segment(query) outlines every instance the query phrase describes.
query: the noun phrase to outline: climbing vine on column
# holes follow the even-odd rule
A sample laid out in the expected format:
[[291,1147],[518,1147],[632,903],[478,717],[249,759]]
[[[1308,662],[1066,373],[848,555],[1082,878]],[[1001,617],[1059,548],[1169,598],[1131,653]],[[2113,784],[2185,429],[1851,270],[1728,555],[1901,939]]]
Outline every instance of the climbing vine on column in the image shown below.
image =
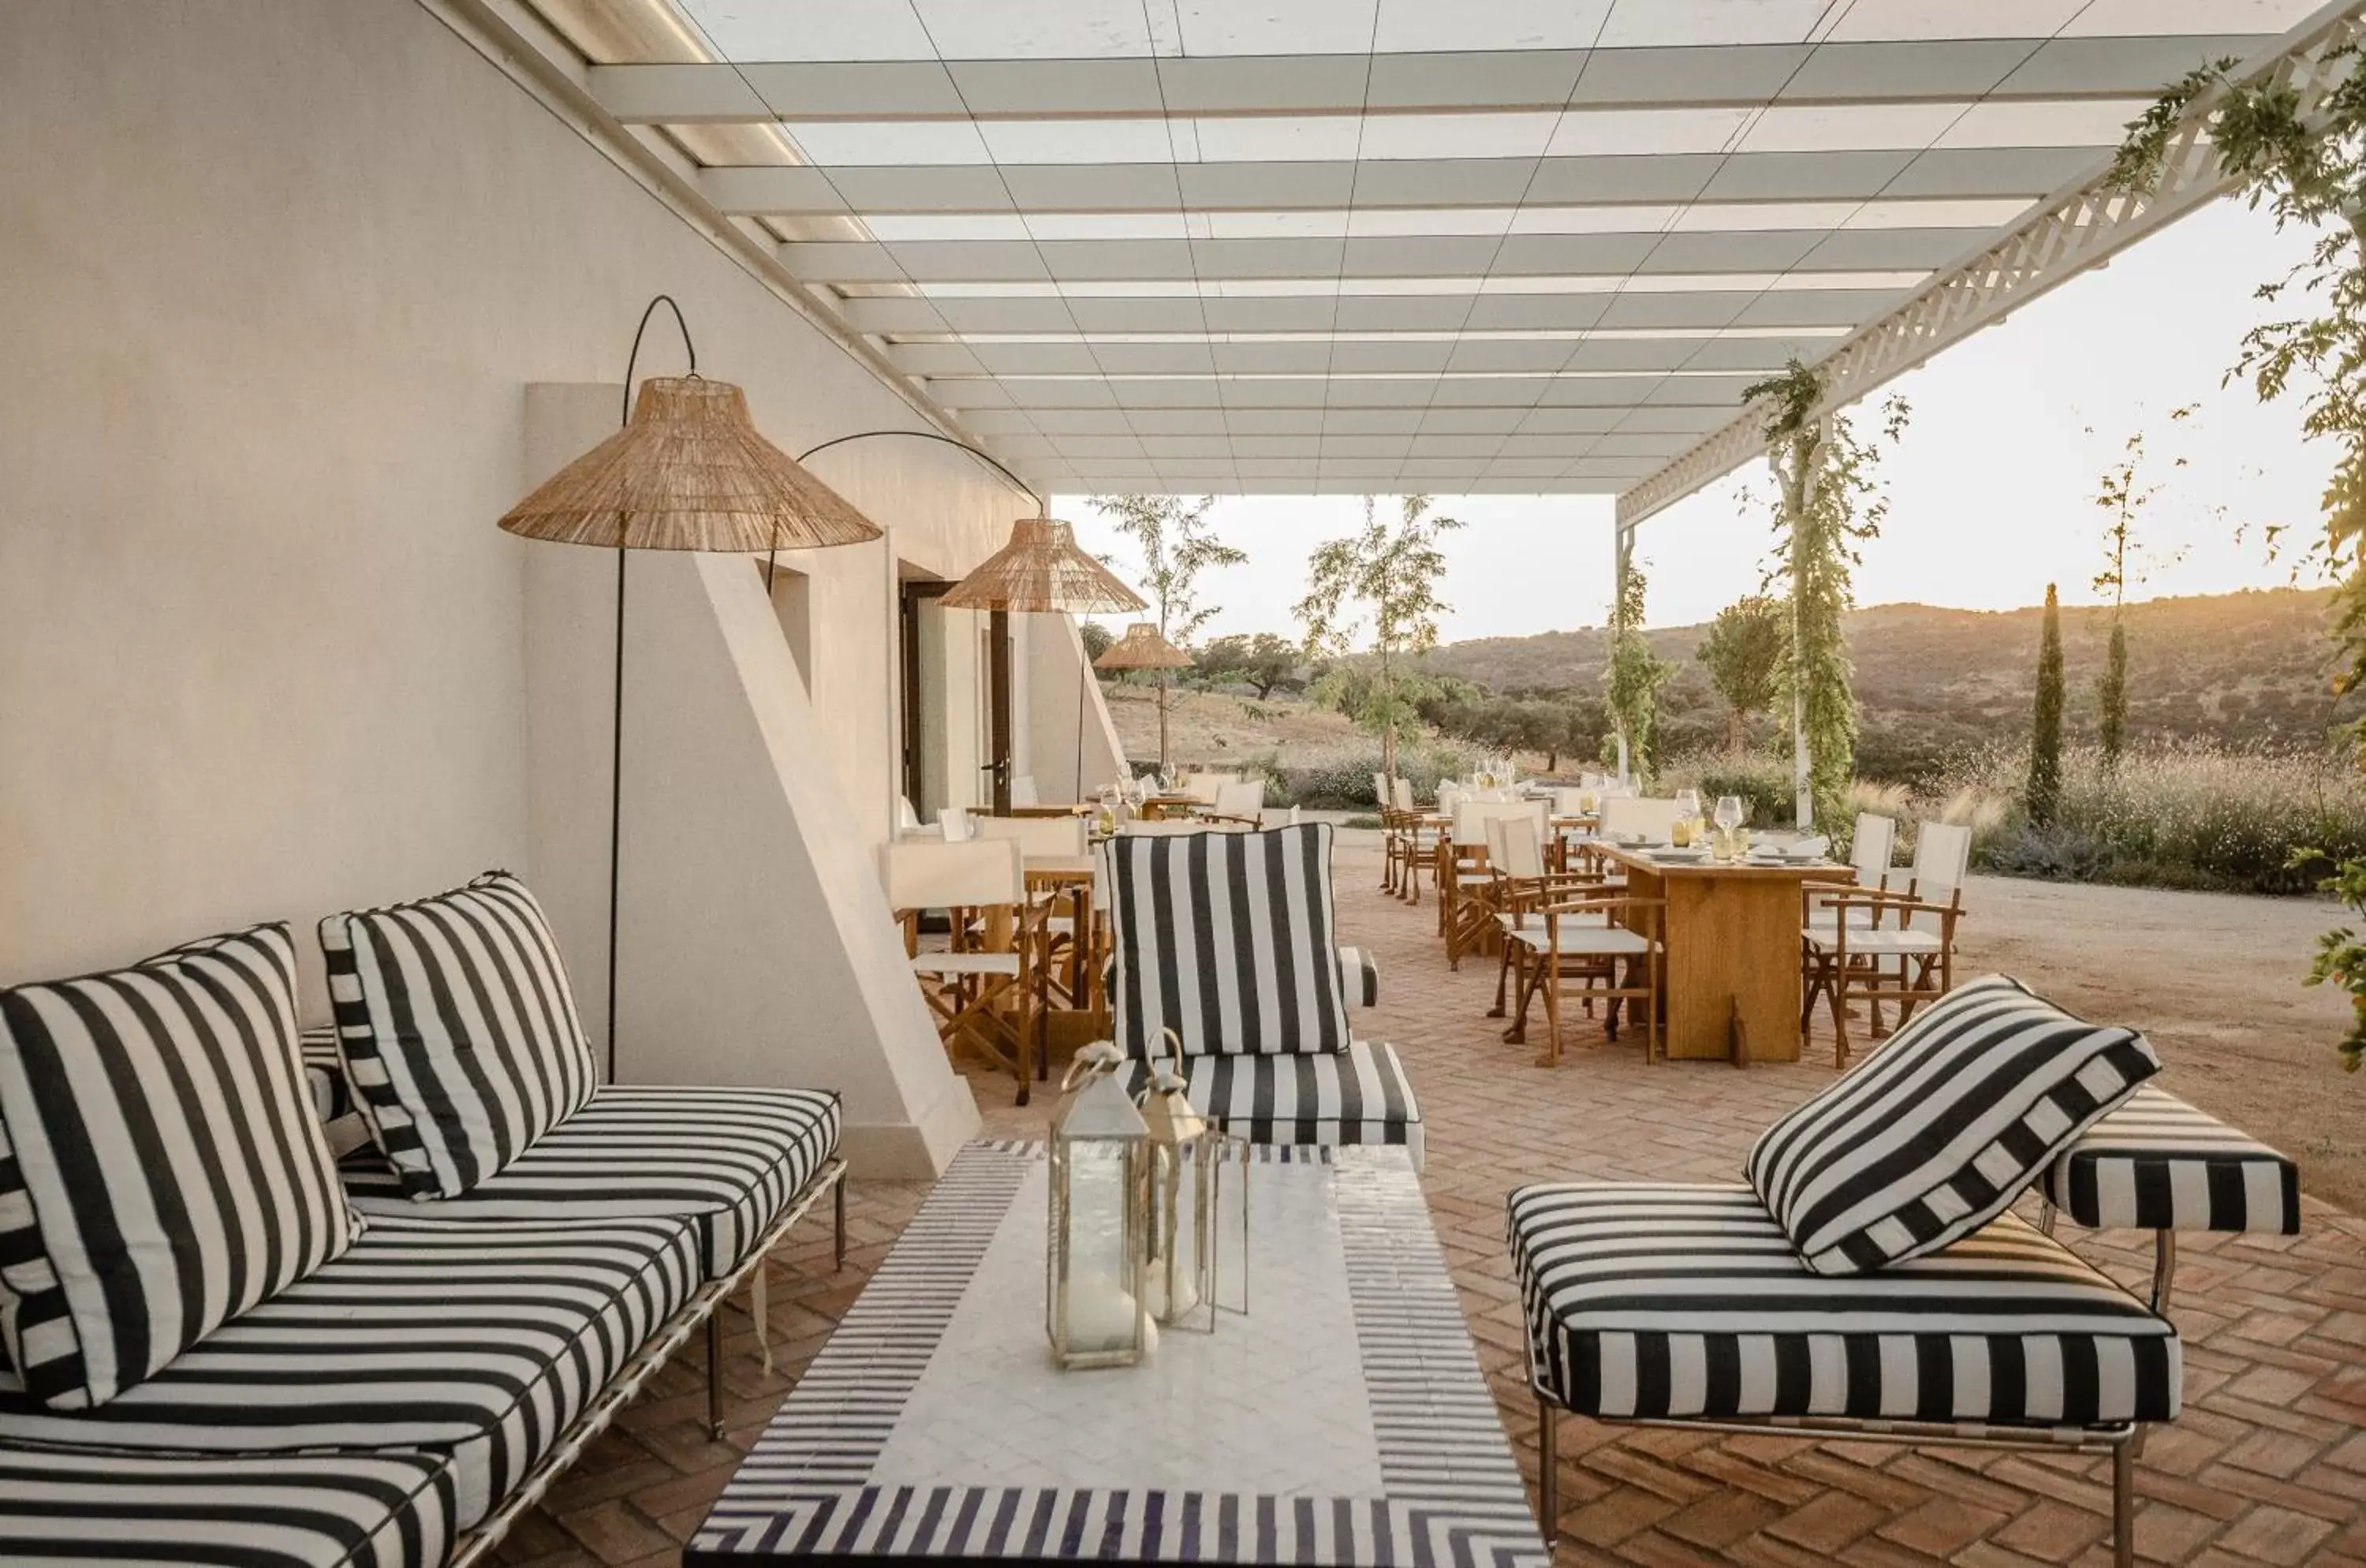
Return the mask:
[[1622,540],[1612,608],[1610,649],[1605,672],[1606,698],[1616,736],[1626,742],[1628,765],[1637,777],[1649,778],[1653,753],[1659,693],[1676,668],[1652,652],[1643,635],[1647,584],[1643,571],[1631,561],[1631,543]]
[[1793,360],[1783,375],[1746,389],[1744,401],[1763,408],[1769,464],[1778,489],[1774,530],[1779,575],[1786,588],[1788,631],[1775,669],[1779,702],[1789,706],[1793,718],[1797,807],[1801,826],[1844,827],[1857,729],[1853,668],[1842,620],[1853,603],[1851,579],[1864,540],[1876,536],[1887,508],[1877,484],[1878,443],[1894,445],[1907,424],[1908,405],[1895,395],[1884,402],[1878,442],[1859,437],[1845,415],[1820,410],[1826,385],[1820,372]]
[[[2280,228],[2298,226],[2317,235],[2305,261],[2257,287],[2256,298],[2290,311],[2247,333],[2229,377],[2248,378],[2262,403],[2295,396],[2304,435],[2331,444],[2335,464],[2322,500],[2323,527],[2306,547],[2307,559],[2333,584],[2330,631],[2340,651],[2334,688],[2343,694],[2366,684],[2366,79],[2360,45],[2345,42],[2327,51],[2313,74],[2334,85],[2312,104],[2270,77],[2236,81],[2231,58],[2195,70],[2169,90],[2132,126],[2112,166],[2112,181],[2124,190],[2152,192],[2184,143],[2180,131],[2197,117],[2205,118],[2208,141],[2199,155],[2213,157],[2255,208],[2265,208]],[[2308,982],[2336,982],[2351,997],[2354,1020],[2341,1048],[2347,1066],[2356,1069],[2366,1048],[2366,944],[2347,926],[2322,935]],[[2322,887],[2366,915],[2366,860],[2337,865]],[[2361,765],[2366,765],[2366,726],[2351,727]]]

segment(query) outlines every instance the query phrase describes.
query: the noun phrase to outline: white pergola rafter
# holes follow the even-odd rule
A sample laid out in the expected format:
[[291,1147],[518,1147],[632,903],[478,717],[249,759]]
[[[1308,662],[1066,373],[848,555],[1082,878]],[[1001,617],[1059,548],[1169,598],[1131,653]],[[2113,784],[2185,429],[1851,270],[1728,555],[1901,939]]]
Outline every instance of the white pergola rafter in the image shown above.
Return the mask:
[[[2231,189],[2203,132],[2224,94],[2221,90],[2196,98],[2169,140],[2158,185],[2148,192],[2128,192],[2108,185],[2108,166],[2042,205],[2004,238],[1929,280],[1895,310],[1854,332],[1814,365],[1824,374],[1826,389],[1817,412],[1847,406],[2033,299]],[[2302,116],[2308,117],[2349,71],[2349,61],[2327,62],[2338,51],[2366,39],[2366,0],[2340,0],[2293,34],[2284,49],[2245,63],[2236,80],[2270,82],[2295,96]],[[1760,415],[1746,411],[1617,498],[1617,515],[1622,532],[1763,454],[1765,444]]]

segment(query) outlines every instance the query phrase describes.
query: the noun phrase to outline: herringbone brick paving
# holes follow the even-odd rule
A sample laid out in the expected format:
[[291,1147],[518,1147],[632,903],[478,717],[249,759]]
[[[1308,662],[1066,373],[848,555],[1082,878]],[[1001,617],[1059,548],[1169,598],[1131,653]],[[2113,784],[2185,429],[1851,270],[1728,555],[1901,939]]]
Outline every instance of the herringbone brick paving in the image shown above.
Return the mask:
[[[1414,909],[1380,896],[1370,835],[1344,834],[1337,872],[1343,935],[1380,955],[1384,1005],[1358,1026],[1398,1045],[1428,1122],[1428,1201],[1510,1438],[1533,1480],[1538,1434],[1522,1364],[1520,1316],[1503,1237],[1504,1194],[1519,1182],[1554,1177],[1731,1180],[1758,1130],[1831,1078],[1829,1060],[1736,1071],[1720,1064],[1643,1065],[1639,1048],[1577,1035],[1564,1066],[1548,1072],[1482,1016],[1493,993],[1493,961],[1446,970],[1427,903]],[[2366,1224],[2308,1200],[2302,1237],[2187,1238],[2173,1311],[2186,1345],[2186,1414],[2153,1436],[2137,1467],[2137,1551],[2144,1561],[2199,1564],[2366,1563]],[[2106,1562],[2107,1460],[1606,1427],[1571,1418],[1561,1427],[1562,1562],[2022,1565]],[[731,1430],[723,1443],[705,1439],[699,1357],[679,1357],[501,1547],[502,1559],[540,1568],[671,1563],[738,1461],[919,1202],[920,1186],[869,1182],[851,1189],[849,1267],[831,1271],[827,1222],[810,1221],[782,1256],[770,1297],[774,1370],[763,1371],[750,1319],[737,1312],[727,1346]],[[2143,1282],[2151,1268],[2148,1236],[2064,1229],[2074,1247],[2126,1282]],[[1016,1109],[1007,1080],[975,1078],[991,1134],[1038,1134],[1043,1108]]]

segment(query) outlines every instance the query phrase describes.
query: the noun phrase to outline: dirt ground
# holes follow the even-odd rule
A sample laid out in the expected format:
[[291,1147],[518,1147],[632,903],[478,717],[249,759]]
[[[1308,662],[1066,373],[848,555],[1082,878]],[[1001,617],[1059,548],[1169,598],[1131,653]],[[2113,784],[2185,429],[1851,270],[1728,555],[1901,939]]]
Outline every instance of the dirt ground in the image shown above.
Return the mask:
[[[1234,694],[1174,688],[1169,693],[1170,758],[1177,765],[1215,767],[1279,754],[1297,766],[1312,766],[1371,749],[1373,743],[1341,715],[1280,697],[1263,705]],[[1146,682],[1104,682],[1103,690],[1118,735],[1129,756],[1146,764],[1158,755],[1155,688]]]
[[2366,1214],[2366,1074],[2344,1073],[2335,1048],[2347,1025],[2347,999],[2338,990],[2301,985],[2318,932],[2337,922],[2341,911],[2329,902],[2098,886],[1975,876],[1967,884],[1957,973],[2011,972],[2084,1016],[2141,1026],[2161,1055],[2177,1094],[2290,1153],[2303,1164],[2304,1189],[2356,1214]]

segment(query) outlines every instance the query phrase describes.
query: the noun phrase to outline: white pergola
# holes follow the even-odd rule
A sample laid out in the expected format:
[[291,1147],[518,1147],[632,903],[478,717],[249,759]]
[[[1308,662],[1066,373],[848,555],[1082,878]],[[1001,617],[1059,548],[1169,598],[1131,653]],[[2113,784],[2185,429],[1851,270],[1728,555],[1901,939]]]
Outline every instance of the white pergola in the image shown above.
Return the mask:
[[2356,5],[2290,0],[427,0],[906,390],[919,412],[1051,491],[1586,493],[1617,495],[1621,532],[1758,450],[1740,394],[1793,357],[1827,366],[1835,402],[1850,400],[2221,191],[2205,149],[2183,138],[2161,193],[2142,198],[2105,190],[2100,177],[2127,122],[2193,65],[2232,56],[2313,95],[2327,44],[2354,35]]

